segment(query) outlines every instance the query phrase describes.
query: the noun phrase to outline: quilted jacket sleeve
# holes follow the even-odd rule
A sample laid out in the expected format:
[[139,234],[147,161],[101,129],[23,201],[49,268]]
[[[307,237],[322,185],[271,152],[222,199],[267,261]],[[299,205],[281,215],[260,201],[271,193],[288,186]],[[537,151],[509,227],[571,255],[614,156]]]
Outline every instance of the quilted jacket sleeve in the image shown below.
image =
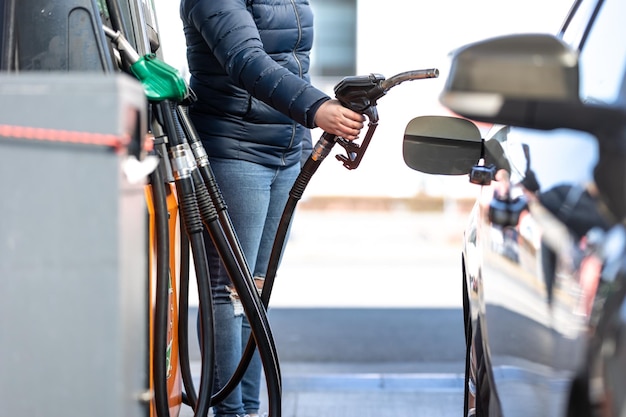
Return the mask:
[[216,58],[233,82],[246,90],[257,99],[262,101],[306,127],[313,128],[315,112],[321,103],[329,99],[329,97],[306,81],[274,61],[264,50],[257,27],[243,0],[222,0],[216,1],[194,0],[186,2],[181,12],[183,19],[191,23],[201,35]]

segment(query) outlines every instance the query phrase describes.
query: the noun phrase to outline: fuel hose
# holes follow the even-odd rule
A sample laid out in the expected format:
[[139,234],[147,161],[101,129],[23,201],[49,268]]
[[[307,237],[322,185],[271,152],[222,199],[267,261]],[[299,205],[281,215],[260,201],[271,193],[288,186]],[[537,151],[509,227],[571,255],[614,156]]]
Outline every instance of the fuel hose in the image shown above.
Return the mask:
[[166,198],[166,191],[160,165],[150,174],[150,182],[152,190],[155,218],[156,258],[156,282],[155,299],[153,357],[152,365],[154,374],[155,408],[160,416],[169,414],[169,409],[166,380],[167,376],[166,362],[168,313],[169,283],[170,276],[169,271],[169,255],[170,251],[169,238],[168,213]]
[[189,308],[190,253],[189,241],[182,222],[179,224],[180,230],[180,250],[179,269],[180,273],[179,288],[179,314],[178,339],[182,382],[184,387],[182,402],[195,409],[197,401],[197,397],[190,366],[188,326]]
[[[206,192],[210,202],[206,198],[201,200],[201,211],[212,210],[203,216],[205,225],[244,307],[244,311],[250,324],[252,335],[251,339],[256,340],[265,373],[268,392],[269,412],[270,416],[280,416],[280,408],[281,390],[280,371],[276,349],[264,306],[259,298],[248,266],[228,214],[226,206],[197,133],[181,106],[177,106],[176,111],[182,131],[186,136],[198,164],[198,171],[193,173],[194,182],[199,188]],[[238,384],[243,376],[247,365],[241,370],[241,362],[236,371],[225,385],[211,399],[212,404],[218,403],[227,397]]]
[[194,260],[199,295],[201,354],[201,372],[198,398],[194,410],[194,416],[206,416],[210,409],[210,404],[214,375],[214,348],[213,339],[214,331],[212,294],[209,282],[209,272],[204,241],[202,237],[203,225],[193,182],[191,176],[192,167],[184,150],[184,144],[177,130],[175,121],[171,111],[171,106],[168,100],[153,104],[168,137],[170,159],[174,176],[181,217],[191,248],[191,254]]

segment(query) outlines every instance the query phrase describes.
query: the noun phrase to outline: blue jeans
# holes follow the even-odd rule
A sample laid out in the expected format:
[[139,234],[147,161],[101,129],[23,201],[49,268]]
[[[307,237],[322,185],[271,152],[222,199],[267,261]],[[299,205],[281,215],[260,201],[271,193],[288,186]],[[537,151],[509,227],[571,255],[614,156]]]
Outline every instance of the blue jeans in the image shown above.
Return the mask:
[[[209,161],[227,206],[227,209],[250,270],[254,277],[265,277],[276,231],[292,186],[300,171],[299,163],[290,167],[269,167],[241,160],[213,158]],[[238,364],[251,332],[239,301],[234,297],[232,284],[209,236],[205,230],[205,237],[214,305],[215,339],[216,348],[215,357],[215,392],[223,387],[233,374]],[[216,417],[232,417],[239,415],[258,413],[260,402],[260,388],[262,364],[257,350],[240,385],[221,403],[215,405],[213,411]]]

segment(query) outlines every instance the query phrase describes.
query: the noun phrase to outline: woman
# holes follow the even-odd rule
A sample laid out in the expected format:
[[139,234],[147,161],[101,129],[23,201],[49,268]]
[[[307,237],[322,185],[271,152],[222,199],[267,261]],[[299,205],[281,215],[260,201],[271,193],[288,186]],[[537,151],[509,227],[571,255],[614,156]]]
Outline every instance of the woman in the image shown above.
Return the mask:
[[[277,227],[291,188],[300,170],[302,160],[309,156],[311,148],[310,129],[316,127],[349,140],[356,139],[363,126],[364,117],[346,108],[310,84],[308,72],[310,52],[313,40],[313,15],[307,0],[182,0],[180,9],[186,38],[188,64],[191,75],[190,86],[199,99],[190,109],[190,115],[210,158],[211,167],[222,192],[234,227],[257,286],[261,289]],[[235,370],[250,333],[241,305],[210,238],[205,237],[214,301],[214,317],[216,329],[216,391],[224,386]],[[258,414],[261,373],[261,364],[257,353],[241,383],[224,401],[214,407],[215,417],[229,417]]]

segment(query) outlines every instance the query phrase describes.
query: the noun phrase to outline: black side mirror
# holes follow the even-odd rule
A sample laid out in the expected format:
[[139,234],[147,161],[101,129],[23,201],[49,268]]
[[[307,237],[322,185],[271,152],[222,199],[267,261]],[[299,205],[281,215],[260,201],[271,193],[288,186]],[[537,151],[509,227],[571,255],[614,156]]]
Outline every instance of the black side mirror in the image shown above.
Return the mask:
[[422,116],[411,120],[406,127],[403,142],[403,157],[406,164],[412,169],[429,174],[454,175],[468,174],[480,159],[482,150],[482,139],[479,129],[470,121],[459,118],[443,116]]
[[626,115],[623,110],[601,105],[582,103],[579,94],[579,77],[578,54],[560,39],[549,34],[520,34],[494,38],[471,44],[459,50],[453,55],[450,73],[440,99],[445,106],[464,117],[483,122],[547,130],[558,128],[569,128],[593,133],[597,136],[602,132],[606,134],[608,125],[613,133],[626,125]]

